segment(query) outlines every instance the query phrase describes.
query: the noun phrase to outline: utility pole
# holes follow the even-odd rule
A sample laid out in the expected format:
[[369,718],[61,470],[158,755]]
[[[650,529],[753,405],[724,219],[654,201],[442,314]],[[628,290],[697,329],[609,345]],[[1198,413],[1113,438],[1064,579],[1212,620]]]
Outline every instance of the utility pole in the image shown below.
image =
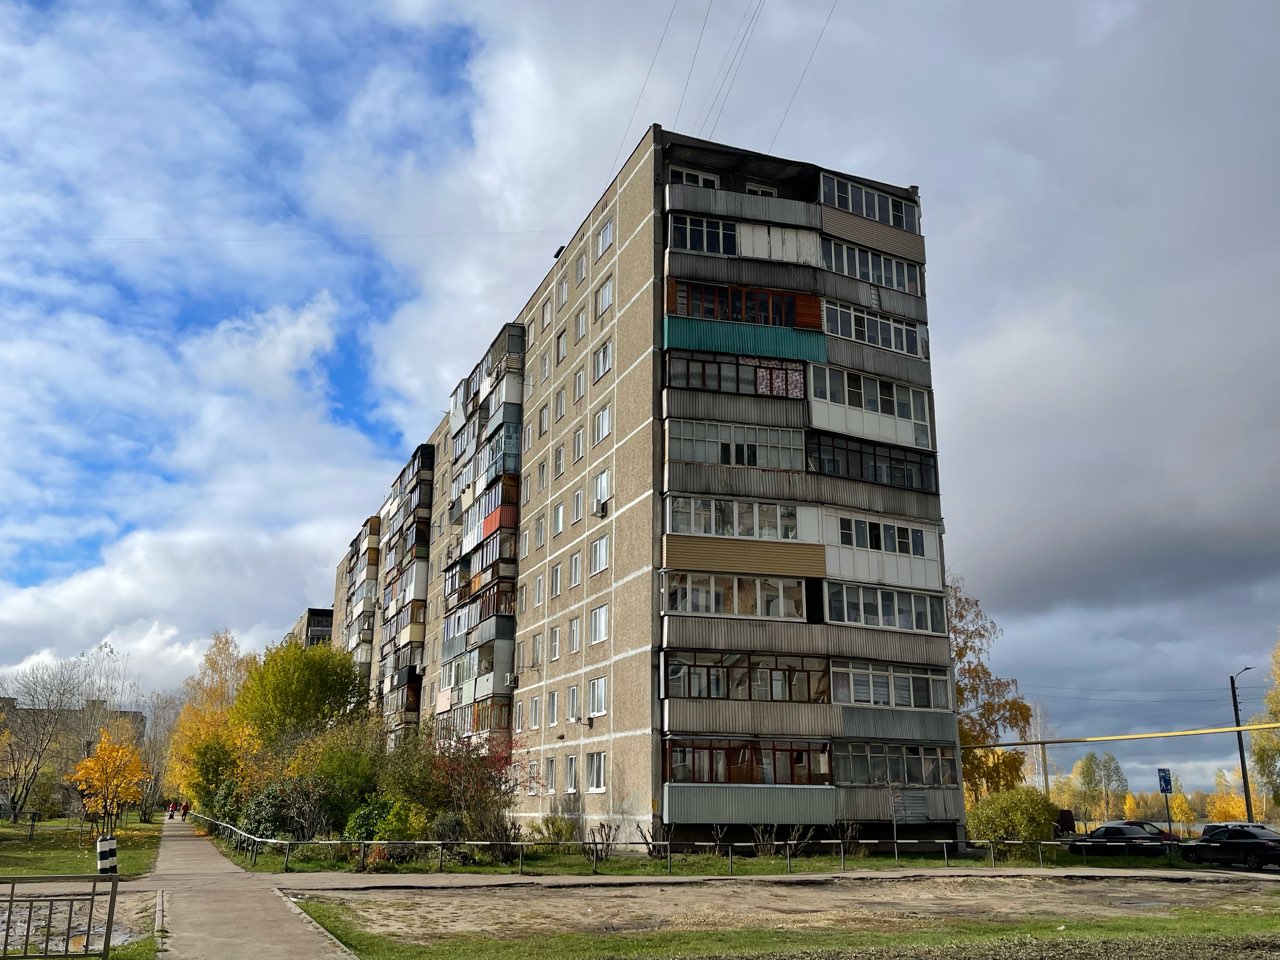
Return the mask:
[[1230,685],[1238,746],[1244,796],[1246,808],[1246,818],[1248,822],[1252,823],[1254,819],[1247,769],[1243,733],[1239,728],[1241,724],[1236,683],[1236,678],[1253,667],[1247,666],[1230,677]]

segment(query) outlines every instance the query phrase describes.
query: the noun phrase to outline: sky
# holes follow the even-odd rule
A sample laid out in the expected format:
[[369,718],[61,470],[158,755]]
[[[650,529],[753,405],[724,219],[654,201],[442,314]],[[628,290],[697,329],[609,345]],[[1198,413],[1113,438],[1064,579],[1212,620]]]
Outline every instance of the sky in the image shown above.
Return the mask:
[[[836,0],[765,0],[737,71],[721,70],[759,0],[449,2],[445,0],[0,3],[0,664],[71,655],[108,639],[152,686],[175,686],[194,666],[212,630],[228,626],[250,648],[278,640],[306,606],[331,604],[334,566],[409,454],[438,421],[451,388],[526,298],[649,123],[921,189],[948,564],[1005,630],[991,660],[1040,709],[1046,734],[1066,737],[1230,724],[1229,676],[1239,670],[1245,716],[1259,708],[1280,616],[1280,529],[1276,296],[1280,267],[1280,125],[1274,105],[1280,4],[1167,0],[1053,4]],[[1116,745],[1134,789],[1156,789],[1155,766],[1170,766],[1191,787],[1236,761],[1230,736]],[[1050,760],[1067,767],[1080,751],[1056,748]]]

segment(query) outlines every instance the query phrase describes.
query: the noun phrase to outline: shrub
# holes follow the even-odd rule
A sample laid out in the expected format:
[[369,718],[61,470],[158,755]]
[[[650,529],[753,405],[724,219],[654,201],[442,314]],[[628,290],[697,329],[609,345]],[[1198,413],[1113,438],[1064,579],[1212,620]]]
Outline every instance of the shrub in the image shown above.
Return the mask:
[[[967,814],[967,832],[971,839],[985,841],[1024,841],[1051,840],[1058,811],[1058,806],[1039,790],[1031,787],[1022,787],[991,795],[978,802]],[[1001,852],[997,847],[998,854],[1008,854],[1008,848]]]
[[277,784],[269,784],[260,791],[246,803],[240,818],[240,828],[253,836],[268,839],[272,839],[288,833],[287,801]]
[[547,814],[529,827],[529,839],[546,846],[538,848],[540,852],[556,853],[567,852],[561,844],[578,843],[581,838],[581,825],[579,821],[569,817]]
[[389,812],[391,803],[383,797],[375,797],[352,813],[348,819],[343,832],[344,839],[359,841],[369,841],[375,839],[379,825]]

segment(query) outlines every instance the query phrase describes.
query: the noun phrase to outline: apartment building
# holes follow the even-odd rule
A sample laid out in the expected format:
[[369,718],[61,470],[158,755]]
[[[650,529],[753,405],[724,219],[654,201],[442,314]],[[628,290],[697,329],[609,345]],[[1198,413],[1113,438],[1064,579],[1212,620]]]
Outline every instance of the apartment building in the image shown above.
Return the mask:
[[955,837],[963,822],[952,674],[943,600],[943,552],[925,289],[925,260],[918,190],[686,137],[653,126],[579,226],[513,323],[507,323],[451,397],[449,414],[432,435],[438,495],[431,519],[422,670],[437,737],[510,736],[522,786],[518,816],[530,819],[552,813],[635,828],[661,822],[689,837],[715,826],[861,824],[863,836]]
[[284,639],[294,638],[302,642],[305,646],[330,645],[332,641],[334,617],[334,610],[330,608],[308,608],[299,618]]
[[350,653],[365,678],[373,683],[378,673],[373,670],[375,633],[379,618],[380,516],[374,515],[366,519],[336,569],[332,644]]

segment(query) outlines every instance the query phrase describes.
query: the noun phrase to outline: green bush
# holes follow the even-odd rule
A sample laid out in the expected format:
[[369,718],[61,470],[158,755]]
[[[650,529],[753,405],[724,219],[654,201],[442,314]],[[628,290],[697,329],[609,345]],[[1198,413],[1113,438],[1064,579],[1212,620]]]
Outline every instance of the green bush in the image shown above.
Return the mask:
[[379,824],[387,815],[390,809],[390,802],[382,797],[376,797],[352,813],[346,823],[343,835],[346,840],[367,841],[375,839]]
[[270,784],[249,800],[245,806],[240,819],[240,828],[253,836],[268,839],[273,839],[288,833],[287,801],[276,784]]
[[[1024,841],[1051,840],[1058,811],[1058,806],[1039,790],[1029,787],[1022,787],[991,795],[979,802],[967,812],[967,834],[974,841]],[[1008,855],[1008,849],[997,848],[997,855]]]
[[557,853],[570,852],[569,848],[559,845],[580,842],[582,838],[581,825],[577,820],[567,817],[548,814],[530,826],[528,839],[547,846],[537,848],[540,852]]

